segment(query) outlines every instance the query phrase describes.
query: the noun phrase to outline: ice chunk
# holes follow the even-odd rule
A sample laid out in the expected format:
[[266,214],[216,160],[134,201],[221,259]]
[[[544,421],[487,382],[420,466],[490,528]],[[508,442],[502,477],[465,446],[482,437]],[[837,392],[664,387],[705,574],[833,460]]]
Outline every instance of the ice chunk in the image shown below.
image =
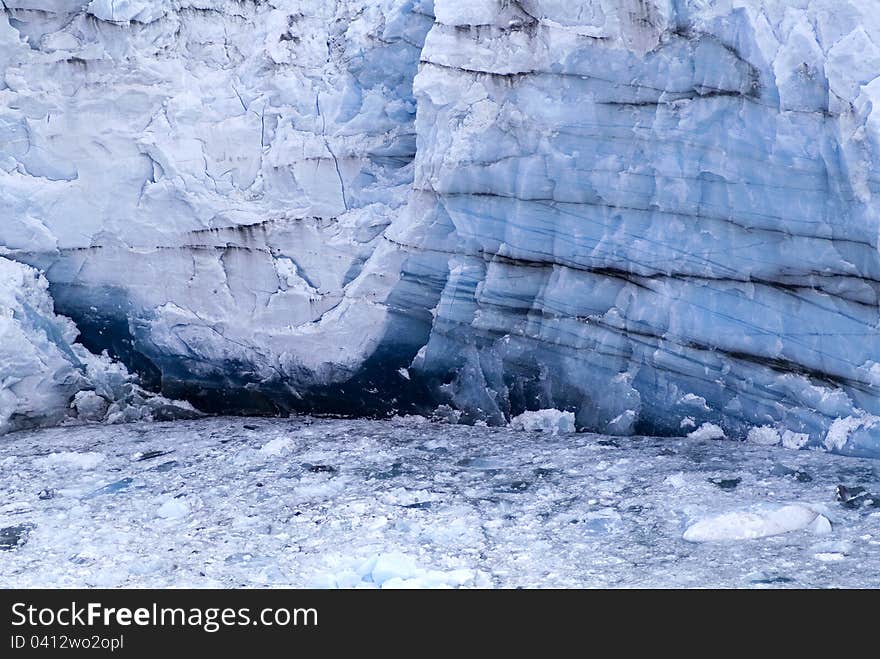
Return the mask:
[[424,568],[411,556],[398,551],[392,551],[374,556],[367,560],[344,568],[338,573],[329,577],[334,586],[346,588],[370,586],[386,589],[458,588],[468,585],[475,585],[480,576],[477,572],[469,569],[436,570]]
[[39,459],[44,463],[56,467],[60,466],[65,467],[73,467],[85,470],[93,469],[103,462],[105,458],[104,454],[89,452],[80,453],[72,452],[62,452],[60,453],[52,453],[44,458]]
[[290,451],[294,445],[294,442],[291,438],[283,437],[281,438],[276,438],[269,441],[260,448],[261,453],[271,456],[280,456]]
[[182,519],[188,515],[190,511],[190,507],[183,499],[177,498],[173,498],[166,501],[157,509],[156,514],[162,518],[172,520]]
[[573,433],[576,431],[575,422],[575,415],[571,412],[552,409],[544,409],[535,411],[527,411],[511,419],[510,426],[517,430],[549,433],[553,435]]
[[105,418],[110,405],[109,401],[95,392],[90,390],[78,392],[74,397],[70,407],[76,412],[76,418],[82,420],[99,421]]
[[809,525],[809,529],[818,535],[826,535],[832,533],[832,525],[829,519],[823,515],[818,515],[814,521]]
[[703,440],[710,440],[725,439],[725,432],[717,425],[709,422],[703,424],[697,429],[687,435],[688,439]]
[[783,431],[782,438],[782,443],[786,448],[793,449],[800,449],[807,445],[810,438],[808,434],[794,432],[787,429]]
[[[700,520],[690,526],[683,535],[685,540],[693,542],[702,542],[755,539],[797,531],[808,527],[815,522],[820,515],[811,507],[801,504],[791,504],[783,506],[762,507],[751,510],[730,512]],[[819,531],[824,531],[824,523],[817,525]]]
[[779,444],[781,440],[780,434],[775,428],[768,426],[761,426],[750,429],[747,438],[750,442],[761,445],[767,446],[771,446]]
[[30,533],[34,529],[34,525],[27,523],[6,527],[0,528],[0,551],[8,551],[19,548],[27,543]]

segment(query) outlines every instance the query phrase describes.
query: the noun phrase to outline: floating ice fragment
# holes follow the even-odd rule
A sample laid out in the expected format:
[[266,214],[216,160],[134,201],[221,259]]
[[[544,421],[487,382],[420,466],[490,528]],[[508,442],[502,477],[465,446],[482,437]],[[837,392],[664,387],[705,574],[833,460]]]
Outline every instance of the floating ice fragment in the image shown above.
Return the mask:
[[677,489],[685,487],[687,483],[687,480],[683,472],[681,472],[665,477],[664,483],[669,485]]
[[266,455],[273,456],[280,456],[288,452],[293,448],[294,444],[293,440],[289,438],[276,438],[268,442],[261,447],[260,452]]
[[696,430],[687,435],[688,439],[701,440],[706,440],[725,439],[726,437],[725,433],[718,425],[710,423],[704,423]]
[[748,441],[760,445],[767,446],[771,446],[779,444],[781,440],[780,434],[777,430],[770,426],[761,426],[759,427],[754,427],[749,430],[747,437]]
[[90,494],[85,498],[92,498],[103,495],[110,494],[117,494],[129,488],[133,482],[133,478],[127,477],[101,487]]
[[85,452],[83,453],[71,452],[50,453],[52,454],[38,460],[41,463],[48,466],[55,466],[74,467],[82,469],[92,469],[105,460],[104,454]]
[[818,515],[808,528],[814,533],[818,535],[826,535],[832,533],[832,526],[830,520],[823,515]]
[[853,486],[838,485],[836,491],[836,498],[844,507],[854,509],[865,507],[880,507],[880,496],[873,495],[863,487]]
[[303,463],[301,467],[311,473],[326,473],[331,474],[336,473],[337,469],[331,465],[319,464]]
[[725,479],[723,478],[711,478],[707,481],[717,486],[723,490],[732,490],[736,488],[741,482],[743,478],[737,477],[734,478]]
[[776,463],[770,470],[770,474],[774,476],[792,477],[799,482],[805,483],[810,482],[813,480],[809,473],[800,469],[794,469],[780,463]]
[[[783,534],[807,528],[820,517],[816,510],[804,504],[791,504],[778,507],[763,506],[751,510],[730,512],[705,518],[694,523],[684,532],[683,539],[692,542],[704,542],[754,539]],[[816,526],[821,530],[825,528],[824,522]]]
[[370,574],[373,582],[380,585],[392,578],[408,578],[415,575],[418,571],[416,561],[410,557],[398,552],[393,552],[378,556]]
[[823,562],[837,562],[846,559],[844,554],[829,552],[822,552],[814,555],[815,558]]
[[510,427],[516,430],[528,431],[547,432],[553,435],[575,433],[575,415],[571,412],[552,409],[544,409],[535,411],[527,411],[511,419]]
[[808,443],[810,438],[808,434],[804,433],[799,433],[788,430],[782,432],[782,444],[785,448],[792,449],[801,449]]
[[157,515],[165,519],[180,519],[188,515],[190,510],[188,505],[183,499],[169,499],[158,508]]
[[401,588],[455,588],[482,583],[481,574],[470,569],[432,570],[421,567],[414,557],[396,551],[376,555],[364,561],[357,561],[344,565],[336,574],[330,574],[320,580],[331,587],[344,588],[380,588],[384,589]]
[[150,450],[145,452],[139,452],[134,454],[133,459],[137,461],[146,461],[150,460],[167,455],[174,451],[154,450]]
[[6,551],[15,549],[24,545],[27,541],[30,533],[34,527],[32,524],[21,524],[0,529],[0,551]]

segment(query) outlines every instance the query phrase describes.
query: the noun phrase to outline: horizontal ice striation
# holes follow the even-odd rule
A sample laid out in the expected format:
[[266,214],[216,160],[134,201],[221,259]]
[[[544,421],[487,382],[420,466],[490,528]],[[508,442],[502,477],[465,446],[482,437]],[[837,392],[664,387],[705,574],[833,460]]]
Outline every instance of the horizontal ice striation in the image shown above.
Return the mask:
[[[432,24],[431,3],[421,0],[325,1],[180,0],[175,2],[8,0],[0,13],[0,246],[9,257],[44,269],[59,310],[76,320],[90,349],[109,349],[168,392],[192,397],[206,408],[233,411],[272,411],[349,380],[378,349],[388,323],[386,297],[400,267],[394,254],[378,255],[374,274],[365,276],[361,269],[382,243],[381,234],[405,201],[413,176],[415,100],[411,94],[422,42]],[[370,386],[364,385],[351,406],[369,406]]]
[[388,233],[443,279],[430,338],[409,372],[436,378],[438,394],[473,417],[499,422],[524,410],[553,407],[575,411],[578,427],[613,434],[681,434],[704,422],[720,423],[730,437],[743,437],[751,425],[775,426],[810,438],[801,442],[853,454],[880,455],[878,335],[878,141],[880,85],[880,4],[831,1],[791,2],[740,0],[705,2],[485,0],[468,4],[438,0],[415,85],[419,108],[415,189],[406,223]]

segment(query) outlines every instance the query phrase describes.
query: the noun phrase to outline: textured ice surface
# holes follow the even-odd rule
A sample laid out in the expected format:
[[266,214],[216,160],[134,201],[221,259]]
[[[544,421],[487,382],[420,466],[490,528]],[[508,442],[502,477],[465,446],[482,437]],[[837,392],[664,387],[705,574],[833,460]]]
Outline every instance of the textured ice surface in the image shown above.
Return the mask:
[[0,243],[12,257],[46,269],[59,310],[77,320],[87,346],[120,355],[149,381],[212,409],[267,412],[289,407],[365,413],[444,406],[462,420],[500,424],[528,409],[555,408],[574,413],[578,427],[614,435],[675,434],[712,423],[731,438],[745,438],[753,427],[770,428],[786,446],[811,446],[854,455],[880,455],[878,181],[880,6],[877,0],[570,0],[436,0],[95,2],[12,0],[0,12]]
[[799,504],[768,507],[760,507],[754,510],[731,512],[699,520],[688,528],[683,535],[684,539],[693,542],[704,542],[734,540],[746,540],[784,534],[809,528],[820,534],[826,533],[832,528],[828,518],[816,511],[813,507]]
[[[59,310],[75,319],[88,347],[111,350],[168,392],[189,394],[209,408],[264,412],[298,403],[300,388],[325,386],[349,379],[377,349],[386,329],[386,297],[401,268],[398,255],[375,253],[410,188],[415,145],[412,85],[423,39],[431,25],[430,3],[419,0],[323,1],[185,0],[181,2],[12,0],[0,8],[0,245],[13,257],[45,269]],[[353,407],[368,408],[371,386],[349,388]],[[373,275],[362,275],[363,265],[372,256],[377,262]]]
[[516,430],[544,432],[548,432],[555,435],[576,432],[574,414],[570,412],[563,412],[553,409],[543,409],[545,410],[527,411],[511,419],[509,426]]
[[69,402],[78,391],[86,386],[85,366],[71,344],[78,333],[70,320],[55,315],[48,291],[48,283],[36,270],[0,257],[0,434],[23,425],[56,422],[65,417]]
[[477,587],[556,586],[880,587],[880,475],[877,461],[758,445],[687,439],[624,438],[583,434],[561,435],[433,423],[414,417],[384,421],[333,420],[298,417],[285,421],[218,418],[198,421],[78,427],[22,432],[0,438],[0,586],[158,586]]
[[[878,308],[877,114],[880,14],[877,2],[724,0],[717,2],[552,2],[468,3],[437,0],[437,21],[427,38],[415,87],[418,106],[415,192],[399,239],[415,249],[443,248],[455,254],[423,258],[445,276],[427,346],[409,373],[460,374],[444,391],[472,416],[498,420],[523,408],[556,407],[576,411],[578,426],[614,434],[679,432],[683,422],[715,425],[731,437],[744,438],[752,425],[809,436],[806,443],[848,453],[878,454],[877,396]],[[450,233],[440,245],[435,242],[436,225]]]
[[0,257],[0,435],[10,431],[33,426],[80,422],[116,422],[146,419],[192,418],[200,415],[188,403],[170,400],[146,391],[121,363],[112,360],[105,355],[94,355],[76,341],[79,333],[70,319],[55,314],[47,280],[35,269]]

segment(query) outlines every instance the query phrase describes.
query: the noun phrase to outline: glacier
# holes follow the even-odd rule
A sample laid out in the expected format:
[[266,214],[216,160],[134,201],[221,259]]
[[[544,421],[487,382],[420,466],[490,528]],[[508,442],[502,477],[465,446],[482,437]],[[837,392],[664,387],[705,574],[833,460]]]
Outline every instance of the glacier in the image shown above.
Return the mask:
[[84,347],[120,358],[148,386],[212,412],[441,413],[458,421],[503,424],[524,412],[555,408],[574,415],[577,428],[613,435],[682,435],[711,426],[730,438],[756,438],[854,455],[880,457],[880,363],[877,181],[880,83],[880,3],[843,0],[514,0],[161,1],[5,0],[0,21],[0,254],[44,271],[58,312],[76,321]]
[[[427,38],[416,82],[418,151],[411,213],[416,226],[448,226],[455,253],[432,261],[448,268],[429,342],[416,361],[431,374],[457,373],[446,389],[475,413],[498,420],[523,407],[563,407],[576,411],[578,426],[613,434],[677,434],[683,422],[720,424],[730,436],[745,436],[751,425],[775,425],[810,437],[809,443],[856,454],[877,454],[877,302],[876,119],[872,106],[877,87],[876,13],[840,2],[576,3],[508,3],[506,12],[487,1],[460,10],[458,3],[437,3],[438,21]],[[849,432],[838,438],[828,427],[838,419],[849,419]],[[403,238],[402,243],[429,250],[428,242]]]
[[[26,1],[4,3],[0,31],[0,67],[3,71],[0,203],[4,219],[0,237],[4,255],[42,269],[51,283],[57,310],[77,321],[84,345],[95,351],[107,349],[140,373],[144,383],[178,397],[189,396],[203,409],[271,413],[304,400],[302,390],[326,387],[329,400],[340,400],[331,387],[351,380],[382,343],[391,275],[362,272],[410,188],[415,145],[412,85],[423,39],[432,23],[430,15],[411,2],[133,2]],[[387,254],[387,272],[395,271],[395,254]],[[352,409],[371,405],[369,400],[352,400]]]

